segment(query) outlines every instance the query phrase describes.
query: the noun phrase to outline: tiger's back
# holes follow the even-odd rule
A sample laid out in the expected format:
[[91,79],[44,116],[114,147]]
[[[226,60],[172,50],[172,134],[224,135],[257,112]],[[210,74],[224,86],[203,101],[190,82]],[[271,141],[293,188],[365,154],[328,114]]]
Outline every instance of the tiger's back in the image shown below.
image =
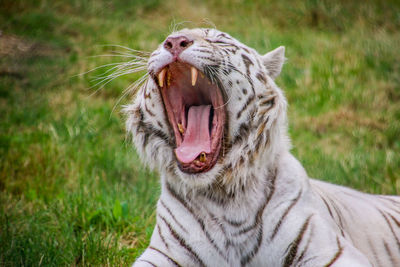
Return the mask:
[[400,266],[400,197],[396,196],[376,195],[367,194],[344,187],[323,182],[316,180],[311,180],[311,184],[314,190],[322,201],[324,208],[329,212],[325,216],[329,219],[333,219],[338,228],[337,231],[348,240],[350,240],[354,246],[367,256],[371,263],[375,266]]

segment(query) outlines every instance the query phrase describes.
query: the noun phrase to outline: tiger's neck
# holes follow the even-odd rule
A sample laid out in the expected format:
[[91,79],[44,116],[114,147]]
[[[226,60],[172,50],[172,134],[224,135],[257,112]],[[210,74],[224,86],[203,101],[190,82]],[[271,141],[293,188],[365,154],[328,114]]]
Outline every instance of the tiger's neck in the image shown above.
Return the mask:
[[[164,205],[161,203],[169,203],[170,209],[183,216],[182,218],[175,218],[182,224],[192,225],[197,223],[206,229],[221,228],[217,231],[224,233],[230,229],[234,230],[238,228],[249,229],[258,229],[262,227],[259,222],[263,216],[267,216],[271,212],[270,203],[282,203],[286,201],[290,201],[296,197],[299,192],[309,192],[309,180],[306,173],[299,162],[288,152],[279,157],[275,163],[268,168],[258,170],[257,175],[251,172],[246,179],[252,183],[248,187],[244,186],[239,189],[232,192],[228,192],[216,185],[212,187],[184,192],[175,185],[168,183],[165,176],[162,180],[162,190],[159,205]],[[185,214],[189,214],[194,221],[192,223]],[[277,216],[272,213],[271,216]]]
[[[274,185],[277,173],[277,166],[274,161],[269,164],[265,164],[261,167],[251,162],[253,168],[240,168],[240,170],[247,170],[246,172],[229,169],[217,178],[215,183],[204,188],[190,189],[176,183],[168,182],[175,179],[168,179],[169,177],[163,177],[162,182],[162,196],[166,194],[171,196],[176,199],[189,205],[194,205],[199,208],[208,208],[217,206],[229,210],[236,211],[246,206],[249,213],[257,212],[254,203],[262,202],[262,200],[269,196],[274,189]],[[241,182],[233,185],[229,184],[229,180],[234,184],[236,180]],[[255,209],[253,212],[252,207]]]

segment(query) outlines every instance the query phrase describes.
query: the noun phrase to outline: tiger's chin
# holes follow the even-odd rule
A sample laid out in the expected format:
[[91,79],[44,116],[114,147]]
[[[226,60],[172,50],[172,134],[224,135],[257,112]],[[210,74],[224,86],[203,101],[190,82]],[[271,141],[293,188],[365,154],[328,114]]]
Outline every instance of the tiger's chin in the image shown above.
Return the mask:
[[220,87],[209,79],[195,67],[186,63],[176,61],[166,65],[158,71],[157,75],[154,77],[158,85],[169,124],[174,134],[175,140],[173,151],[177,165],[182,173],[186,180],[199,180],[194,183],[203,184],[207,179],[201,179],[201,177],[213,176],[216,174],[207,175],[200,175],[211,171],[219,160],[223,144],[224,131],[226,120],[226,112],[224,106],[223,92]]
[[167,175],[166,180],[168,184],[174,185],[175,190],[179,190],[182,195],[191,191],[192,192],[208,188],[216,183],[220,182],[218,177],[220,177],[225,174],[225,170],[222,164],[217,162],[212,168],[207,171],[195,173],[189,173],[182,171],[177,162],[177,166],[171,175]]

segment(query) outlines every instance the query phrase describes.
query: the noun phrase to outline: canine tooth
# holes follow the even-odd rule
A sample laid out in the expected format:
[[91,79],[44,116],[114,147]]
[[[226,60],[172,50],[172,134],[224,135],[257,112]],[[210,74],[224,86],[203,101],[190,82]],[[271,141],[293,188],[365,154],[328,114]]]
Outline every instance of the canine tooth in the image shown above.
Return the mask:
[[184,130],[182,124],[178,123],[178,129],[181,134],[185,133],[184,132]]
[[206,153],[204,152],[203,151],[200,155],[200,159],[199,157],[200,162],[204,162],[202,163],[206,162]]
[[192,66],[191,67],[191,74],[192,86],[195,86],[197,80],[198,72],[196,68]]
[[158,75],[158,80],[160,88],[161,87],[163,87],[165,78],[166,71],[167,71],[165,67]]

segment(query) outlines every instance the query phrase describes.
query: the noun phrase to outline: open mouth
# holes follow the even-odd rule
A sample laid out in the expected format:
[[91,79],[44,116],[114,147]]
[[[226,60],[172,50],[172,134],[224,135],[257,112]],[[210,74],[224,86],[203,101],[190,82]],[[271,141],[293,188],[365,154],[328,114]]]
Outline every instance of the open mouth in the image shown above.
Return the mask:
[[166,66],[158,73],[157,78],[169,122],[174,131],[176,146],[174,150],[179,167],[183,171],[189,173],[194,173],[205,172],[211,169],[217,161],[220,153],[225,121],[225,113],[223,97],[220,88],[214,84],[198,70],[194,67],[185,63],[174,62]]

